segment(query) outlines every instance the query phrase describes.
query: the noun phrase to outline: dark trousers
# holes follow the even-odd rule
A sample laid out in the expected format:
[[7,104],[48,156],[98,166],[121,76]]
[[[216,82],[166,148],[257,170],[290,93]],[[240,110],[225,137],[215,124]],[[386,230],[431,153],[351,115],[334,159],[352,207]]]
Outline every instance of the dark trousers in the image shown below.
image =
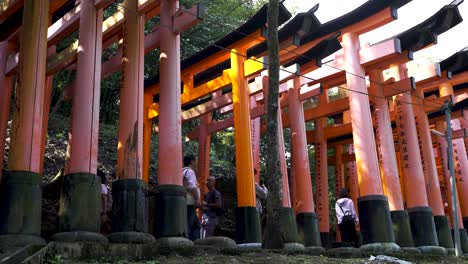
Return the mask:
[[195,206],[191,205],[187,205],[187,215],[188,235],[188,239],[192,240],[192,241],[196,240],[200,238],[200,222],[198,216],[197,217]]
[[341,237],[341,241],[344,242],[352,243],[355,246],[357,246],[357,236],[356,232],[355,225],[354,221],[343,221],[339,224],[339,228]]

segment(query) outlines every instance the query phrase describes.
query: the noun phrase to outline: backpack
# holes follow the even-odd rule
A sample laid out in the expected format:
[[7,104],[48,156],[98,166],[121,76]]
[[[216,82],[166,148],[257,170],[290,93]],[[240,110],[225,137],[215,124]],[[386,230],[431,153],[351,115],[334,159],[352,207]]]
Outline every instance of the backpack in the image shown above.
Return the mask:
[[[220,197],[221,203],[221,208],[217,208],[213,209],[215,212],[217,216],[223,216],[226,211],[225,208],[224,204],[224,200],[222,196]],[[213,203],[215,202],[215,198],[214,196],[215,192],[212,192],[211,195],[208,200],[209,202]]]
[[348,211],[344,212],[342,207],[340,206],[339,206],[341,210],[342,211],[344,216],[342,218],[342,223],[345,222],[353,222],[354,224],[354,219],[351,213],[351,212]]

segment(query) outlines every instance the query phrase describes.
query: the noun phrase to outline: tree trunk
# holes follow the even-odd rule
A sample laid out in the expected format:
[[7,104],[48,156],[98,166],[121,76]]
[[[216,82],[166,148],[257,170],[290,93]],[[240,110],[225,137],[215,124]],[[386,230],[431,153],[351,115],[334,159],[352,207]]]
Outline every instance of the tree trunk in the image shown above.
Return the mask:
[[278,129],[278,101],[279,79],[279,55],[278,32],[278,20],[279,0],[269,0],[268,13],[268,44],[269,66],[268,70],[269,76],[269,82],[266,109],[266,125],[267,129],[266,136],[267,149],[266,170],[266,178],[269,191],[267,199],[267,221],[263,246],[268,249],[274,249],[283,248],[284,245],[283,234],[277,230],[281,230],[279,213],[282,206],[282,173],[280,167],[280,161],[278,139]]

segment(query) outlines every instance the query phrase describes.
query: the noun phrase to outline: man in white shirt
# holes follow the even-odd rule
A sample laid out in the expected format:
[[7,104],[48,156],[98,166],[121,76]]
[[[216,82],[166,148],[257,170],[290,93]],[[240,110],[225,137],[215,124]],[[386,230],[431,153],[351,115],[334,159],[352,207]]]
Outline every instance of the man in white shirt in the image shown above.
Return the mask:
[[200,238],[200,222],[196,213],[196,208],[200,207],[200,192],[197,180],[196,175],[193,169],[196,165],[196,161],[195,157],[191,155],[186,155],[183,160],[184,164],[183,173],[183,183],[187,190],[187,216],[188,234],[188,238],[193,241]]

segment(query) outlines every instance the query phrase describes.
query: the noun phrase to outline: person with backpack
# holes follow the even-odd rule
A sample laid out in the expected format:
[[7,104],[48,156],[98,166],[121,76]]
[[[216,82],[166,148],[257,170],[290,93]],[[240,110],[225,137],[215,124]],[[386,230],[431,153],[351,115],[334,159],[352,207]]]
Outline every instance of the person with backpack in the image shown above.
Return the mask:
[[355,246],[357,246],[357,237],[355,225],[359,223],[359,220],[357,215],[355,209],[353,202],[349,197],[348,190],[343,188],[340,192],[339,198],[336,202],[335,207],[336,215],[339,227],[342,242],[347,243],[351,243]]
[[205,195],[204,197],[201,226],[201,238],[204,238],[213,236],[217,225],[218,225],[218,217],[222,215],[224,211],[223,204],[222,196],[220,192],[215,189],[216,181],[215,177],[211,176],[207,179],[206,185],[209,191]]
[[182,171],[183,175],[183,184],[187,189],[186,201],[187,203],[187,217],[188,235],[188,239],[193,241],[200,238],[200,222],[195,210],[201,206],[200,199],[200,192],[197,180],[196,175],[193,169],[196,165],[196,161],[195,157],[191,155],[188,155],[183,158],[184,167]]

